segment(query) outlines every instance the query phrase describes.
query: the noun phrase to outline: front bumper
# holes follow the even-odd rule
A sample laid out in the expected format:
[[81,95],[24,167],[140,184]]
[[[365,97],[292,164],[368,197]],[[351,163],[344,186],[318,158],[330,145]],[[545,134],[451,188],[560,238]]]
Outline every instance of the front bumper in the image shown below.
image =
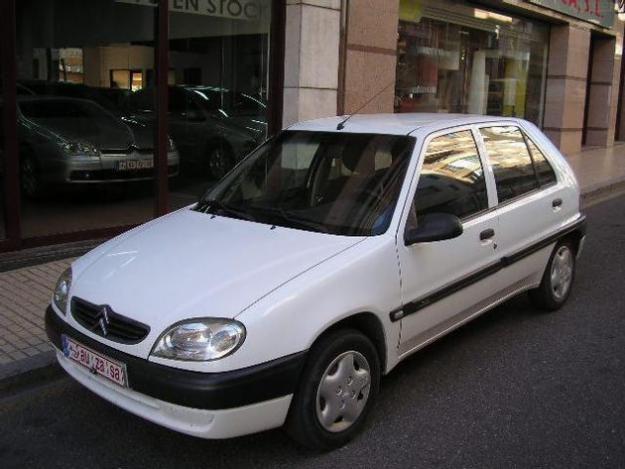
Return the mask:
[[[94,157],[80,157],[64,158],[56,164],[48,168],[43,167],[42,174],[45,182],[51,184],[86,184],[131,182],[153,180],[155,173],[155,168],[132,167],[128,169],[119,170],[117,166],[121,163],[136,165],[142,162],[152,162],[153,158],[152,152],[142,153],[135,151],[128,153],[109,153]],[[167,157],[168,177],[176,177],[179,173],[179,156],[177,151],[169,151]]]
[[[251,433],[281,426],[286,418],[291,399],[304,364],[305,352],[296,354],[244,369],[218,373],[202,373],[174,368],[154,363],[119,351],[87,337],[63,321],[52,308],[48,307],[45,317],[46,333],[57,350],[57,358],[62,367],[75,379],[98,395],[135,414],[161,425],[183,433],[206,438],[224,438]],[[129,388],[122,388],[99,376],[93,375],[85,368],[66,358],[62,352],[61,335],[66,335],[96,351],[126,364]]]

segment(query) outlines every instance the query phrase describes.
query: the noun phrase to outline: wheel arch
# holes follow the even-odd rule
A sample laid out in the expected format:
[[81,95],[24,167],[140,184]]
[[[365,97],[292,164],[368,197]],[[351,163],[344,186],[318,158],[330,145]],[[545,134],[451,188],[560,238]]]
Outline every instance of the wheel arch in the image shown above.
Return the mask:
[[343,318],[330,325],[320,332],[314,340],[313,344],[318,342],[321,338],[332,332],[342,329],[354,329],[362,333],[372,342],[378,353],[382,375],[386,370],[388,358],[388,353],[386,343],[386,337],[384,327],[379,317],[373,313],[369,312],[360,312]]

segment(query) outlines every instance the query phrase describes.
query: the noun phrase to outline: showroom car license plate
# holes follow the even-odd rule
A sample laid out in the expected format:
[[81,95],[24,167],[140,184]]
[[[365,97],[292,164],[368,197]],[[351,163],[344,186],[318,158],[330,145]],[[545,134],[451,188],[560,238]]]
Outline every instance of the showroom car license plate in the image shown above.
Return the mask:
[[127,171],[147,169],[152,169],[154,164],[152,159],[147,160],[125,160],[117,162],[116,170],[120,171]]
[[119,362],[111,359],[90,349],[64,335],[62,337],[63,352],[66,357],[88,369],[92,374],[101,376],[123,387],[127,387],[127,376],[125,364]]

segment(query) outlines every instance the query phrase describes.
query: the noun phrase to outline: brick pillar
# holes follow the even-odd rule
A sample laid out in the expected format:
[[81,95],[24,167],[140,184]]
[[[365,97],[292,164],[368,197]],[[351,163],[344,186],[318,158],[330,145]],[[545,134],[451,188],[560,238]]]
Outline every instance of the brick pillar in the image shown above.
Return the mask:
[[616,45],[616,37],[595,37],[592,42],[591,59],[591,67],[586,124],[586,145],[593,146],[608,146],[613,144],[614,140],[616,105],[616,99],[618,92],[618,82],[620,75],[620,57],[618,63],[615,59]]
[[287,126],[298,121],[336,115],[337,105],[341,4],[341,0],[287,0],[286,11],[284,96],[283,111],[283,125]]
[[543,129],[548,136],[563,153],[574,153],[581,150],[583,133],[584,115],[590,43],[590,31],[570,25],[551,26],[550,45]]
[[393,112],[395,86],[397,38],[399,15],[399,1],[379,0],[366,0],[348,1],[344,66],[343,99],[339,106],[341,113],[350,113],[355,111],[376,94],[386,87],[386,90],[359,112],[366,113]]

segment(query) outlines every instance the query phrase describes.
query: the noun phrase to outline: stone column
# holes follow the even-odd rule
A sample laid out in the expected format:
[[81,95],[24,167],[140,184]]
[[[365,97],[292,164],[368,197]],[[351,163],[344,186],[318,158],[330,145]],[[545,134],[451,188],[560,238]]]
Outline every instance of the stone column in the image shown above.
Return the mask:
[[552,25],[551,30],[544,116],[543,129],[548,136],[563,153],[574,153],[581,150],[582,142],[590,41],[590,31],[571,25]]
[[283,111],[283,125],[287,126],[298,121],[337,115],[337,101],[341,7],[341,0],[287,0],[286,11],[284,96]]
[[618,94],[618,86],[620,74],[620,57],[618,67],[615,59],[616,47],[616,37],[595,37],[592,42],[591,53],[591,66],[586,123],[586,135],[585,144],[589,146],[608,146],[613,144],[614,140],[616,109],[616,98]]
[[344,74],[342,103],[339,103],[339,112],[346,114],[357,110],[377,93],[384,89],[382,93],[358,112],[365,113],[394,112],[395,83],[397,52],[397,36],[399,16],[399,1],[379,0],[347,0],[347,13],[344,67]]

